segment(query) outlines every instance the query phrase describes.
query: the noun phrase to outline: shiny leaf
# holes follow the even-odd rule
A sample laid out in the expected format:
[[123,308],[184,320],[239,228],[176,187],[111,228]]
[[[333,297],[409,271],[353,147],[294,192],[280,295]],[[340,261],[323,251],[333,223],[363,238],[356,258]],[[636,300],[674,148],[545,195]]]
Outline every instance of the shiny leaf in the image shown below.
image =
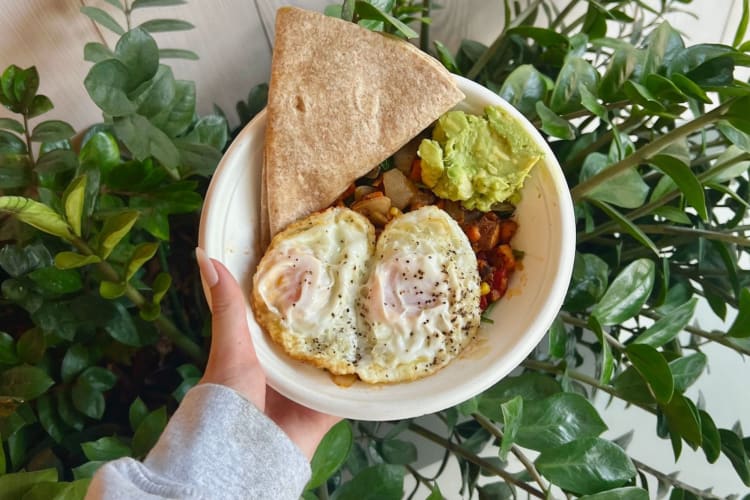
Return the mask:
[[634,344],[627,345],[626,353],[631,362],[647,383],[656,400],[661,403],[667,403],[671,400],[675,387],[675,382],[669,365],[663,355],[647,344]]
[[312,470],[310,479],[305,489],[307,490],[314,489],[320,486],[340,468],[346,460],[350,452],[353,441],[353,437],[351,425],[348,420],[342,420],[331,428],[326,434],[318,446],[312,459],[310,465]]
[[655,266],[653,261],[649,259],[639,259],[632,262],[624,269],[620,273],[611,284],[598,304],[594,307],[592,314],[597,317],[600,323],[604,326],[622,323],[639,312],[651,293],[655,278]]

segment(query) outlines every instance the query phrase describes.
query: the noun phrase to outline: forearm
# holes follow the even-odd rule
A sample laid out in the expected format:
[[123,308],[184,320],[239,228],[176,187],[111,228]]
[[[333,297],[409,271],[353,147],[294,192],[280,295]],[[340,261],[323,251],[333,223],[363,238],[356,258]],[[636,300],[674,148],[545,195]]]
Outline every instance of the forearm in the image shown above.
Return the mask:
[[309,465],[306,459],[280,428],[236,392],[224,386],[204,384],[190,390],[157,443],[143,463],[127,458],[108,463],[96,473],[86,498],[97,499],[132,498],[135,493],[141,498],[242,498],[295,499],[299,497],[310,475]]

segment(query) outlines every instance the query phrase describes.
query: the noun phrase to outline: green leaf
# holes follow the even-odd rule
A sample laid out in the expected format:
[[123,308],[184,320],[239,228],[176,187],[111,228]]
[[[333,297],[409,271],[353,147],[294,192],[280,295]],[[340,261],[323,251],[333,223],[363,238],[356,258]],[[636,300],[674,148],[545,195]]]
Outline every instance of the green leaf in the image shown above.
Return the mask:
[[634,49],[629,46],[621,48],[615,50],[610,60],[607,68],[599,84],[599,95],[606,101],[614,101],[621,95],[623,85],[630,77],[635,69],[636,61],[636,57]]
[[182,139],[175,139],[175,145],[177,146],[180,156],[180,160],[179,173],[181,178],[187,178],[193,175],[198,175],[208,177],[213,174],[222,156],[221,151],[209,145],[192,143]]
[[94,21],[118,35],[123,35],[125,31],[116,20],[105,11],[99,8],[88,6],[82,6],[80,11]]
[[117,437],[103,437],[95,441],[81,443],[81,447],[85,456],[92,461],[105,461],[114,460],[121,457],[129,456],[131,452],[130,447]]
[[101,280],[99,288],[99,292],[102,298],[113,300],[118,298],[124,295],[127,289],[127,282],[117,282],[106,280]]
[[593,254],[585,254],[577,253],[575,258],[573,272],[565,303],[565,310],[573,312],[582,311],[595,304],[603,295],[607,288],[609,268],[605,261],[599,257]]
[[346,460],[350,452],[353,441],[353,437],[351,425],[348,420],[342,420],[331,428],[326,434],[318,446],[312,459],[310,464],[312,472],[311,477],[305,489],[308,490],[314,489],[325,483],[343,464]]
[[381,10],[374,5],[366,1],[360,0],[355,1],[355,12],[361,20],[362,19],[380,21],[392,26],[396,31],[402,34],[405,38],[409,39],[419,37],[418,33],[413,30],[407,25],[393,16]]
[[54,468],[50,468],[29,472],[19,472],[11,473],[0,476],[0,500],[14,500],[21,499],[35,484],[46,483],[53,483],[58,481],[58,471]]
[[55,212],[45,205],[31,199],[17,196],[0,196],[0,211],[6,211],[16,216],[20,221],[49,234],[60,237],[68,241],[74,240],[75,236],[65,221]]
[[491,420],[502,421],[501,404],[510,400],[517,396],[521,396],[526,401],[543,399],[562,391],[560,384],[552,377],[536,372],[527,372],[517,376],[506,377],[479,396],[479,412]]
[[65,149],[55,149],[41,154],[37,161],[35,169],[38,174],[55,174],[74,170],[78,164],[75,152]]
[[[517,67],[508,75],[498,93],[504,99],[514,106],[526,116],[532,118],[536,113],[536,107],[543,99],[547,92],[545,81],[543,76],[533,65],[525,64]],[[568,122],[568,128],[572,128]]]
[[611,284],[600,301],[594,308],[592,312],[603,326],[619,324],[631,318],[639,312],[651,293],[655,278],[655,263],[649,259],[642,258],[632,262],[624,269],[620,273]]
[[663,355],[649,345],[632,343],[628,345],[625,352],[635,368],[641,375],[647,383],[650,389],[652,394],[659,403],[668,403],[671,399],[675,389],[675,382],[669,365]]
[[196,101],[196,94],[195,83],[191,81],[177,80],[175,83],[175,96],[168,109],[151,119],[152,123],[160,129],[170,137],[176,137],[182,134],[189,128],[193,121],[195,115]]
[[701,352],[697,352],[690,355],[677,358],[668,362],[674,378],[675,391],[683,393],[697,380],[707,365],[707,356]]
[[168,109],[174,99],[176,91],[176,83],[170,67],[163,65],[159,65],[156,75],[148,82],[147,87],[141,94],[137,112],[141,115],[151,118]]
[[81,226],[87,178],[84,174],[74,179],[68,186],[63,194],[63,204],[67,221],[76,236],[81,236]]
[[558,393],[541,400],[524,401],[522,421],[516,436],[516,441],[520,446],[540,451],[544,451],[580,438],[598,436],[608,428],[593,406],[582,396],[572,393]]
[[165,272],[161,272],[163,273],[159,273],[152,284],[153,294],[153,298],[152,302],[155,304],[159,304],[168,290],[171,284],[172,280],[171,275]]
[[668,404],[660,407],[666,419],[668,428],[671,434],[683,438],[691,447],[696,448],[701,445],[702,439],[700,417],[697,409],[693,403],[687,398],[681,394],[676,393]]
[[96,366],[86,368],[79,376],[78,379],[81,380],[94,390],[99,392],[103,392],[112,388],[117,383],[117,376],[110,371],[104,368]]
[[104,397],[101,393],[92,390],[84,384],[77,380],[72,387],[72,399],[74,407],[83,414],[91,418],[98,420],[102,419],[106,404]]
[[88,42],[84,47],[84,60],[95,63],[108,59],[113,58],[114,56],[113,52],[107,47],[103,44],[98,42]]
[[31,140],[35,142],[56,142],[68,139],[75,135],[75,131],[70,124],[59,120],[48,120],[40,123],[34,127],[31,136]]
[[517,396],[512,399],[501,404],[501,410],[503,418],[503,437],[498,454],[501,461],[505,461],[508,453],[510,451],[523,424],[523,397]]
[[38,288],[46,292],[57,295],[72,293],[81,290],[83,285],[80,274],[73,270],[64,270],[54,267],[44,267],[33,271],[28,275]]
[[121,162],[120,150],[116,140],[111,134],[100,131],[92,135],[83,145],[79,154],[79,161],[82,167],[89,167],[98,169],[106,175]]
[[384,461],[389,464],[400,465],[405,465],[417,461],[417,448],[413,443],[397,439],[388,439],[378,443],[378,450]]
[[647,490],[633,486],[629,487],[616,488],[591,495],[581,496],[578,500],[649,500],[649,495]]
[[459,69],[453,56],[449,48],[439,41],[435,40],[433,43],[437,57],[438,59],[449,72],[456,74],[461,74]]
[[661,347],[676,337],[690,322],[694,314],[697,303],[697,298],[692,298],[687,302],[671,310],[669,314],[661,318],[639,335],[633,342],[636,343],[647,344],[655,348]]
[[594,93],[598,83],[599,75],[590,63],[579,57],[568,56],[558,75],[549,103],[549,108],[559,114],[564,114],[578,109],[581,103],[581,97],[580,88],[585,87]]
[[0,331],[0,364],[11,365],[19,364],[14,340],[7,332]]
[[108,59],[96,63],[89,71],[84,81],[84,85],[91,98],[103,112],[114,117],[130,115],[136,111],[136,106],[129,98],[127,94],[128,89],[129,71],[127,66],[117,59]]
[[559,359],[565,359],[569,352],[568,347],[570,343],[571,337],[568,333],[562,320],[558,316],[553,322],[548,331],[548,335],[549,339],[548,344],[549,354],[552,358]]
[[42,330],[37,328],[31,328],[22,334],[17,343],[17,353],[22,362],[30,364],[35,364],[39,363],[43,356],[46,349],[46,343]]
[[331,496],[331,500],[347,500],[351,499],[364,500],[401,500],[403,493],[404,468],[400,466],[387,464],[377,464],[364,469],[358,474],[335,490]]
[[129,421],[131,428],[134,432],[137,429],[148,414],[148,409],[143,401],[138,396],[131,404],[129,408]]
[[126,308],[120,302],[115,303],[116,313],[112,319],[105,324],[105,329],[110,336],[119,342],[126,345],[137,347],[141,346],[141,340],[132,317]]
[[601,356],[599,380],[600,384],[609,384],[614,372],[614,357],[612,353],[612,350],[603,330],[602,326],[595,315],[591,314],[588,318],[587,325],[590,330],[595,333],[601,349]]
[[162,164],[173,177],[177,178],[179,174],[176,169],[180,161],[179,151],[169,137],[161,130],[157,128],[145,117],[138,115],[131,115],[114,119],[114,127],[118,137],[138,160],[143,161],[152,156]]
[[10,118],[0,118],[0,129],[9,130],[19,134],[23,134],[25,130],[24,125],[14,119]]
[[226,144],[228,139],[227,125],[226,121],[223,117],[216,115],[208,115],[199,119],[194,125],[192,130],[186,137],[187,140],[194,142],[211,146],[218,150],[222,150]]
[[74,478],[78,480],[87,480],[93,477],[96,472],[100,467],[107,462],[101,461],[91,461],[93,462],[88,462],[80,466],[73,468],[72,470]]
[[579,494],[592,494],[621,486],[635,476],[636,470],[626,453],[617,445],[604,439],[593,437],[586,437],[542,452],[535,462],[538,471],[554,484],[566,490]]
[[741,16],[733,41],[732,46],[739,47],[742,43],[746,33],[747,32],[748,22],[750,19],[750,4],[747,0],[743,0],[743,8]]
[[721,441],[721,449],[725,456],[729,459],[740,478],[746,486],[750,486],[750,462],[743,444],[741,437],[731,430],[725,429],[719,429]]
[[688,203],[694,207],[703,221],[708,221],[708,212],[703,187],[698,179],[691,170],[690,167],[675,157],[663,154],[659,154],[649,159],[649,163],[655,166],[671,178],[683,193]]
[[61,366],[61,377],[63,382],[66,383],[70,382],[74,377],[80,373],[92,363],[88,349],[82,344],[76,343],[69,348],[63,358]]
[[44,95],[35,95],[30,104],[28,110],[28,118],[34,118],[43,114],[53,109],[54,105],[48,97]]
[[125,280],[129,281],[142,265],[151,259],[155,255],[159,248],[159,243],[150,243],[141,243],[135,247],[126,267],[126,276]]
[[721,450],[721,438],[718,430],[713,420],[709,414],[702,410],[699,410],[699,414],[701,425],[702,442],[701,446],[704,451],[706,459],[709,463],[715,463],[719,458]]
[[20,365],[8,369],[0,373],[0,396],[6,396],[28,400],[32,400],[45,393],[48,388],[54,385],[54,381],[49,377],[45,371],[37,367],[26,365]]
[[0,129],[0,153],[25,154],[27,153],[27,148],[25,143],[19,137],[12,133]]
[[64,251],[59,253],[55,256],[55,265],[57,268],[62,270],[71,269],[82,267],[87,265],[101,262],[101,259],[95,255],[90,255],[86,256],[73,252]]
[[537,114],[542,121],[542,130],[550,136],[560,138],[566,140],[571,140],[575,139],[575,130],[571,124],[566,120],[547,107],[542,101],[538,101],[535,106],[535,110]]
[[709,98],[705,91],[696,83],[685,75],[679,73],[671,74],[671,81],[678,87],[681,92],[690,97],[707,104],[712,104],[713,101]]
[[[30,170],[28,167],[28,157],[25,155],[15,157],[23,163],[21,165],[11,166],[0,166],[0,189],[15,189],[24,188],[32,183],[32,178]],[[9,163],[7,160],[10,155],[2,156],[0,154],[0,162]]]
[[569,41],[567,37],[554,30],[533,26],[522,25],[517,27],[509,29],[506,33],[509,35],[518,35],[524,37],[530,38],[538,42],[541,46],[553,47],[557,46],[565,48],[569,45]]
[[744,288],[740,291],[738,313],[727,333],[728,337],[743,338],[750,337],[750,289]]
[[138,28],[150,33],[167,32],[192,30],[195,26],[193,24],[186,21],[174,19],[152,19],[140,24]]
[[161,407],[151,412],[146,416],[142,420],[135,431],[131,445],[134,457],[144,457],[157,441],[167,423],[167,416],[165,407]]
[[103,227],[99,235],[98,240],[99,241],[97,254],[103,259],[107,258],[115,247],[129,232],[135,223],[140,213],[131,209],[108,217],[105,219]]
[[127,70],[126,87],[129,91],[134,89],[155,76],[159,66],[159,62],[158,47],[154,39],[143,29],[139,27],[131,30],[122,36],[116,45],[114,53],[117,58],[124,66]]
[[663,65],[669,65],[684,50],[684,43],[679,33],[673,29],[668,22],[663,22],[649,35],[645,45],[647,45],[639,73],[641,80],[651,73],[658,73],[659,68]]
[[[587,194],[587,198],[592,199],[626,208],[637,208],[643,205],[647,198],[650,187],[644,182],[642,177],[635,168],[629,168],[606,181],[596,186]],[[611,160],[602,153],[595,152],[588,155],[584,161],[580,175],[580,182],[584,181],[611,167]]]
[[149,7],[172,6],[187,4],[185,0],[136,0],[131,4],[131,9],[135,9]]
[[195,60],[199,60],[199,56],[194,52],[189,50],[183,49],[159,49],[159,55],[160,59],[174,59]]

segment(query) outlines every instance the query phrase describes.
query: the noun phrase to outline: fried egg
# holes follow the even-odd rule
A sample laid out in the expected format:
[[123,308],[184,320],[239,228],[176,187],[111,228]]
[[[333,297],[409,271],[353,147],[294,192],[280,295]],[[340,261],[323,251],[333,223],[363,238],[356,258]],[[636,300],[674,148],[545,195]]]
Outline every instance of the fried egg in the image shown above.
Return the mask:
[[357,368],[357,373],[362,380],[369,382],[399,381],[412,380],[433,373],[457,356],[475,335],[480,323],[480,279],[478,274],[476,257],[466,236],[454,219],[444,211],[434,206],[427,206],[393,219],[378,239],[375,260],[361,297],[360,308],[364,313],[368,348]]
[[274,237],[255,273],[252,303],[256,319],[274,341],[281,345],[288,354],[297,359],[306,360],[335,374],[355,374],[355,366],[360,350],[358,335],[361,319],[356,310],[357,297],[367,277],[369,261],[375,247],[375,230],[367,218],[351,210],[343,208],[332,208],[292,224]]
[[295,223],[276,235],[258,266],[254,279],[252,304],[258,324],[293,358],[310,362],[337,375],[355,374],[364,381],[371,383],[409,381],[431,374],[455,358],[474,337],[480,322],[480,283],[475,255],[467,238],[459,226],[447,213],[436,207],[429,206],[395,217],[375,241],[375,227],[366,218],[347,208],[332,208]]

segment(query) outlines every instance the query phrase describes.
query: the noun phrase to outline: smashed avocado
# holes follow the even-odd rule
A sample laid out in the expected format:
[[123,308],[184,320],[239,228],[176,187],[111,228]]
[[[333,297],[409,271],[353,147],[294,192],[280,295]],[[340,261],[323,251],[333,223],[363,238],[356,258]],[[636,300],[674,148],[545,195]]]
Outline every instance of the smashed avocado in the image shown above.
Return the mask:
[[432,135],[432,139],[423,139],[417,152],[421,158],[421,179],[437,196],[454,201],[461,201],[465,208],[489,211],[493,204],[507,200],[521,188],[530,170],[543,154],[530,136],[516,120],[499,107],[489,106],[484,109],[484,116],[477,116],[458,111],[450,111],[440,117]]

